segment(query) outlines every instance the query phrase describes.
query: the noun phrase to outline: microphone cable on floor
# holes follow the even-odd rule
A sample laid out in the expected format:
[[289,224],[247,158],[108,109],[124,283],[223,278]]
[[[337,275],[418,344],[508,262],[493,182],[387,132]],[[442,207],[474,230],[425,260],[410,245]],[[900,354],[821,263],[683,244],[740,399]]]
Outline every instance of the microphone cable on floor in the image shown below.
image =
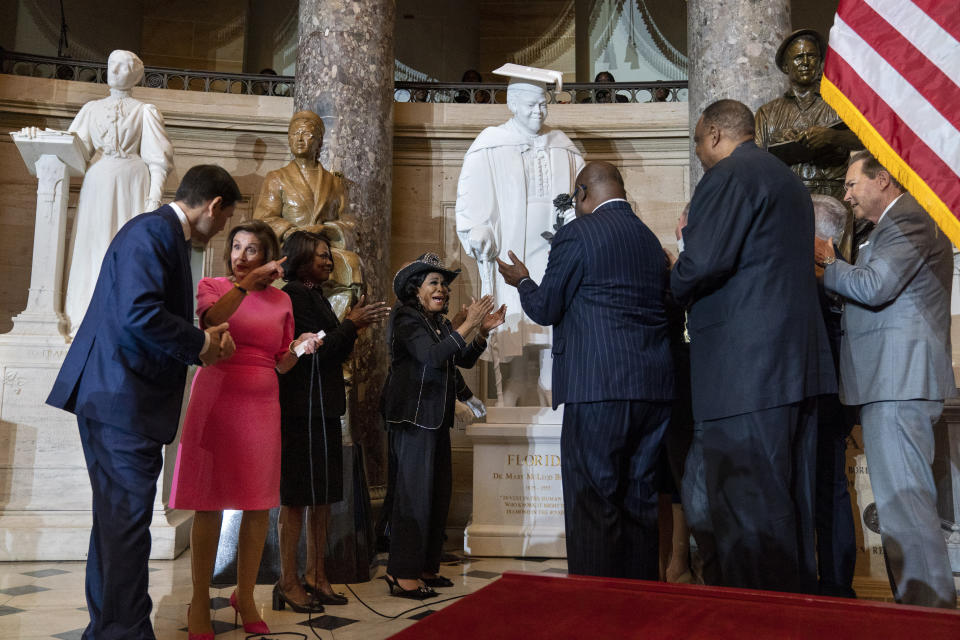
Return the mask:
[[[320,399],[320,417],[321,417],[325,467],[325,499],[329,502],[329,467],[325,462],[329,451],[319,360],[316,353],[311,354],[311,365],[310,384],[308,394],[307,423],[308,457],[311,493],[311,499],[315,508],[317,502],[314,472],[312,425],[314,387],[318,391]],[[412,607],[394,615],[385,614],[375,609],[364,601],[353,589],[350,584],[343,584],[357,601],[374,614],[383,618],[391,620],[398,619],[407,614],[422,608],[462,598],[470,594],[464,594],[428,602]],[[318,640],[324,640],[314,622],[330,614],[326,613],[316,617],[309,611],[306,623]],[[274,635],[292,635],[307,640],[307,635],[296,632],[281,632],[275,634],[251,635],[245,640],[252,640],[256,638],[269,638]],[[325,535],[325,553],[331,551],[329,535]],[[324,629],[330,633],[330,638],[335,640],[334,629]],[[319,558],[318,554],[319,550],[314,547],[314,557]],[[318,575],[314,574],[314,584],[318,585]],[[309,543],[316,546],[316,535]]]

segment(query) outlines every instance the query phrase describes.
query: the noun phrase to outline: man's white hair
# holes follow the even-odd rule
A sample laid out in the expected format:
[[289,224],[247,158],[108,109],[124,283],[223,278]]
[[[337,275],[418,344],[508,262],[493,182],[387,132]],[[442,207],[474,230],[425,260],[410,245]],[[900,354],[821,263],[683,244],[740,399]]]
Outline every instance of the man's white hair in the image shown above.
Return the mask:
[[843,204],[834,197],[823,194],[811,194],[814,207],[815,219],[815,231],[817,236],[835,242],[839,242],[846,223],[847,211]]

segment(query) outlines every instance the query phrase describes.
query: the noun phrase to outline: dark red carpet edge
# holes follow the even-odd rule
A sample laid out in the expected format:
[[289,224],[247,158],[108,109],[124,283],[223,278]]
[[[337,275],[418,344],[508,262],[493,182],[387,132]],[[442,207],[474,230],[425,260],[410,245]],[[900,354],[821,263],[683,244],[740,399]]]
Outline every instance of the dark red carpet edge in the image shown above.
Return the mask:
[[890,638],[914,638],[922,640],[960,640],[960,612],[873,602],[772,592],[631,580],[508,572],[491,584],[412,625],[391,638],[396,640],[547,639],[708,638],[714,640],[743,638],[876,640]]

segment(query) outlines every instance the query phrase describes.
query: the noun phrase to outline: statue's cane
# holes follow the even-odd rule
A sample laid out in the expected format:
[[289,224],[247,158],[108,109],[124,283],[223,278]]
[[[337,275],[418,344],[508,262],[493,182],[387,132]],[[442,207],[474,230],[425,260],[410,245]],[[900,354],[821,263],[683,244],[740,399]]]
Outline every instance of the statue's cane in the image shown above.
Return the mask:
[[[497,398],[496,406],[503,406],[503,385],[497,336],[495,330],[489,335],[489,341],[491,352]],[[493,293],[493,285],[495,276],[496,262],[479,256],[479,252],[475,252],[474,256],[478,264],[481,280],[481,296]]]

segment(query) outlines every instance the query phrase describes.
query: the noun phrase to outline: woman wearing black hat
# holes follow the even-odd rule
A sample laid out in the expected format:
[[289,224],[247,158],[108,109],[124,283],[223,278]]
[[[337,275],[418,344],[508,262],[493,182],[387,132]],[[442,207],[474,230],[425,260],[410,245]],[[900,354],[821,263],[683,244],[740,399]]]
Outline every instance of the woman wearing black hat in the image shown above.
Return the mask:
[[384,412],[390,436],[391,455],[396,462],[393,505],[390,521],[390,556],[385,578],[394,596],[418,599],[436,596],[433,586],[452,586],[452,582],[438,574],[444,528],[450,501],[452,476],[449,429],[453,424],[457,366],[472,367],[486,347],[488,332],[503,323],[506,309],[504,305],[494,313],[492,296],[486,296],[468,306],[465,319],[455,329],[445,317],[449,300],[449,286],[459,273],[444,266],[435,254],[427,253],[400,269],[393,280],[398,302],[391,315],[387,335],[392,365],[384,390]]

